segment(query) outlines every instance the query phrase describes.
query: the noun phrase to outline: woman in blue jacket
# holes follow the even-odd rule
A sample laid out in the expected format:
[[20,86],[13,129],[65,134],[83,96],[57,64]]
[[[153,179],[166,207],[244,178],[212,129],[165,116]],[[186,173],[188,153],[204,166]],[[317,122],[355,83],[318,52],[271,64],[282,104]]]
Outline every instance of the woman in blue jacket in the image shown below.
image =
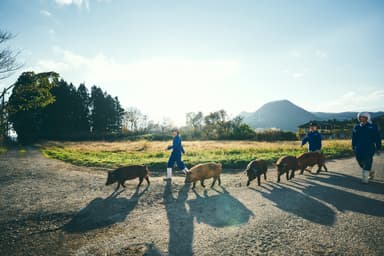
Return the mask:
[[317,151],[321,152],[320,151],[322,147],[322,139],[321,135],[317,130],[317,125],[315,122],[311,122],[310,125],[310,130],[304,138],[303,138],[301,146],[305,145],[308,141],[308,151],[310,152]]
[[376,152],[379,156],[381,148],[381,138],[380,134],[376,125],[372,124],[370,118],[370,114],[367,112],[361,112],[356,116],[360,123],[354,127],[352,134],[352,148],[355,154],[356,159],[359,165],[362,169],[362,183],[368,183],[368,179],[374,179],[374,171],[371,170],[373,160],[373,156]]
[[172,145],[167,147],[167,150],[171,150],[172,148],[172,152],[169,158],[167,166],[167,174],[166,178],[163,179],[166,180],[170,180],[172,177],[172,169],[176,161],[176,163],[178,168],[184,172],[185,175],[190,170],[188,170],[181,159],[182,156],[185,152],[181,142],[181,137],[180,137],[178,129],[174,128],[172,131],[173,141]]

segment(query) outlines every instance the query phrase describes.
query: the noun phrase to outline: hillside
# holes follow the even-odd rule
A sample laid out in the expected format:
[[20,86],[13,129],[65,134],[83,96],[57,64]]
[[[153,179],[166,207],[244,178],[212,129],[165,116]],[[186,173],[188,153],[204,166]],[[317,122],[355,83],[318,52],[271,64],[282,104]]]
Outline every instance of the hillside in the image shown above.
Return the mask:
[[[340,121],[355,119],[357,115],[357,112],[342,112],[338,113],[320,112],[310,112],[298,106],[287,100],[281,100],[277,101],[273,101],[265,104],[256,111],[254,112],[243,112],[239,114],[244,118],[244,122],[256,129],[263,129],[276,128],[296,132],[298,126],[313,120],[319,121],[332,120],[334,119]],[[384,115],[383,111],[371,113],[373,118]]]
[[247,113],[247,115],[241,114],[244,118],[244,122],[248,124],[254,128],[278,128],[284,130],[292,131],[296,131],[298,125],[308,122],[308,121],[317,119],[317,117],[313,114],[287,100],[280,100],[267,103],[260,107],[256,112],[252,113]]

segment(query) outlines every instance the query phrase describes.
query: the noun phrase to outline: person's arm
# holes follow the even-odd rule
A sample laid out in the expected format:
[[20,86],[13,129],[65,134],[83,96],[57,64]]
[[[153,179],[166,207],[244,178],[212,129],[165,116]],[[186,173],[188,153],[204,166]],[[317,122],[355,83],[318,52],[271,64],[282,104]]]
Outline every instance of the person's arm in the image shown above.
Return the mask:
[[352,150],[355,151],[356,151],[357,135],[356,136],[357,130],[356,132],[356,127],[355,127],[352,132]]
[[176,137],[174,137],[173,140],[173,144],[167,147],[167,150],[175,149],[176,141],[175,143]]
[[308,141],[309,140],[308,133],[303,139],[301,145],[301,146],[305,145]]
[[379,154],[381,150],[382,146],[381,137],[380,133],[376,125],[375,129],[376,127],[375,132],[376,133],[375,144],[376,152]]

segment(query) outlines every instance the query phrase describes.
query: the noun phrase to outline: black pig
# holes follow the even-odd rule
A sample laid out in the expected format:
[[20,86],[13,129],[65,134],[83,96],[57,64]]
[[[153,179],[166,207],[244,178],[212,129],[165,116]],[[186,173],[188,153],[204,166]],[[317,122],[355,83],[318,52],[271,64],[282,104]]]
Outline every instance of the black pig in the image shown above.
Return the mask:
[[118,185],[116,189],[117,191],[121,185],[125,188],[124,184],[126,180],[135,179],[135,178],[139,178],[139,182],[138,187],[142,184],[144,178],[145,178],[149,186],[150,182],[148,177],[149,173],[149,170],[147,166],[143,165],[133,165],[129,166],[121,167],[115,170],[111,171],[108,172],[108,175],[106,185],[109,185],[118,182]]

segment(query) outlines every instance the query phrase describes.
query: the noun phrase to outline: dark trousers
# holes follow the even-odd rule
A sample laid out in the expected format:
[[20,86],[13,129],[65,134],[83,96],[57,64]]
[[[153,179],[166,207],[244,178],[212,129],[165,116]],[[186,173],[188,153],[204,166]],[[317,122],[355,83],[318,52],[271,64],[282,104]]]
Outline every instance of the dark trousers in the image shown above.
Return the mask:
[[373,155],[369,154],[357,154],[356,157],[356,159],[358,163],[361,168],[367,171],[370,171],[372,167],[373,159]]
[[181,170],[182,170],[186,167],[185,166],[182,160],[181,159],[181,153],[180,155],[172,153],[168,161],[167,167],[170,168],[172,168],[174,165],[176,161],[177,167]]

